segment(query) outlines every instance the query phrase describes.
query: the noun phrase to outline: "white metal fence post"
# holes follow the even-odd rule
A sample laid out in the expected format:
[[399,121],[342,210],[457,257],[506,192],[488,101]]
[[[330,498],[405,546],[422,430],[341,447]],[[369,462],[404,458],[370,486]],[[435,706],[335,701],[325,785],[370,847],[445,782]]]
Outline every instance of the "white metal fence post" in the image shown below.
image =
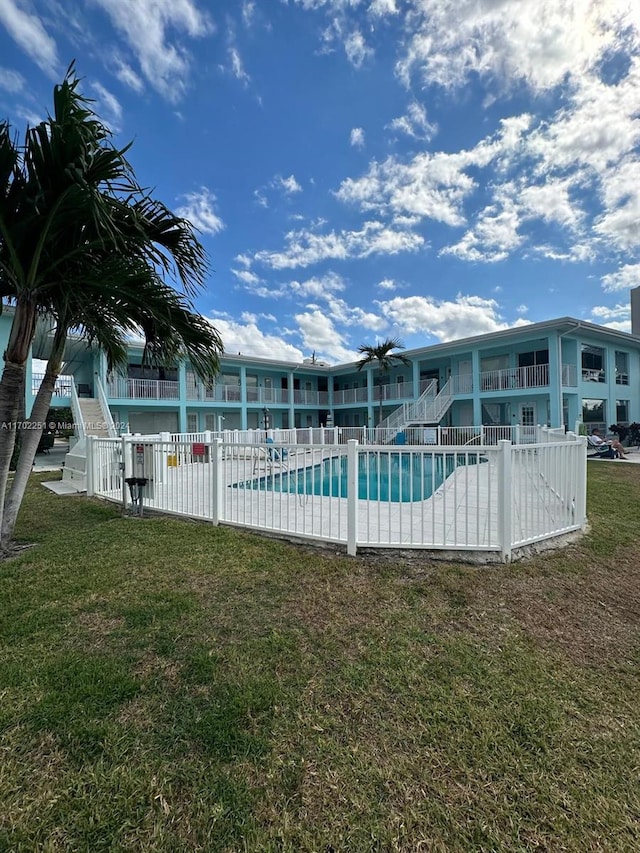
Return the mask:
[[587,477],[587,448],[588,442],[586,436],[579,436],[579,452],[577,455],[576,474],[576,523],[580,523],[582,531],[586,529],[587,520],[586,505]]
[[511,562],[512,517],[512,446],[510,441],[501,440],[497,443],[499,448],[498,457],[498,530],[503,562]]
[[92,497],[95,493],[94,480],[95,482],[95,460],[96,446],[94,442],[95,436],[89,434],[86,438],[86,489],[88,497]]
[[221,439],[217,439],[212,443],[211,450],[212,472],[212,493],[211,497],[212,511],[212,523],[216,527],[223,518],[223,475],[222,452],[222,443]]
[[347,553],[355,556],[357,548],[357,528],[358,506],[358,479],[357,475],[358,465],[358,443],[354,438],[347,441]]
[[125,481],[127,477],[132,476],[130,463],[128,456],[128,446],[127,435],[123,435],[121,438],[121,458],[122,482],[122,505],[123,511],[126,511],[129,500],[129,490]]

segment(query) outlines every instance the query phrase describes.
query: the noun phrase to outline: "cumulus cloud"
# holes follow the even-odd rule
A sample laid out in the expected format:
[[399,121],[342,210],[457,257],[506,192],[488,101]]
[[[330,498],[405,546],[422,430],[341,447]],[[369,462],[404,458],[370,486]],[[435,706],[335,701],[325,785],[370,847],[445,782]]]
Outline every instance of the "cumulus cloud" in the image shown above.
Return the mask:
[[351,130],[350,137],[350,146],[358,148],[363,148],[365,143],[365,136],[364,131],[361,127],[356,127]]
[[285,178],[278,174],[274,179],[271,185],[281,190],[286,195],[292,195],[302,191],[302,187],[298,182],[293,174]]
[[413,101],[409,105],[405,114],[392,120],[388,127],[395,132],[404,134],[415,139],[430,140],[437,130],[437,126],[428,122],[426,108],[417,101]]
[[592,308],[591,312],[594,322],[616,330],[631,333],[631,315],[630,304],[622,305],[618,304],[612,308],[603,306],[596,306]]
[[301,350],[279,336],[263,332],[257,325],[257,318],[248,317],[246,322],[241,322],[221,317],[214,317],[211,321],[221,335],[225,352],[234,355],[238,353],[250,356],[301,362],[304,358]]
[[345,52],[350,63],[356,68],[360,68],[366,59],[373,54],[372,48],[368,47],[362,34],[358,29],[348,34],[344,41]]
[[204,233],[214,235],[218,233],[226,226],[215,210],[216,197],[205,186],[198,191],[183,195],[185,203],[175,211],[178,215],[191,221],[194,226]]
[[331,362],[346,362],[355,360],[357,353],[348,347],[346,337],[338,331],[332,319],[324,314],[319,308],[309,311],[300,313],[295,315],[295,319],[298,325],[304,348],[308,351],[315,351],[320,358]]
[[601,279],[603,289],[608,292],[623,290],[632,288],[640,285],[640,263],[626,264],[615,272],[604,275]]
[[412,232],[397,230],[375,221],[365,222],[361,231],[332,231],[326,234],[317,234],[306,229],[288,232],[285,236],[286,248],[281,252],[264,250],[258,252],[253,256],[255,261],[275,269],[292,269],[298,267],[304,267],[326,260],[354,258],[363,258],[378,254],[393,255],[402,252],[415,252],[423,246],[424,240],[421,236]]
[[473,74],[496,78],[509,86],[523,81],[534,90],[553,88],[571,74],[577,79],[596,63],[606,51],[615,47],[617,38],[634,14],[632,3],[616,0],[530,0],[497,3],[492,0],[413,0],[413,29],[397,67],[399,76],[408,84],[416,74],[426,85],[435,83],[447,88],[459,87]]
[[[461,294],[453,301],[421,296],[397,297],[387,301],[378,302],[381,312],[404,333],[430,335],[442,342],[498,331],[510,327],[499,314],[499,306],[496,300]],[[520,319],[512,325],[525,325],[526,321]]]

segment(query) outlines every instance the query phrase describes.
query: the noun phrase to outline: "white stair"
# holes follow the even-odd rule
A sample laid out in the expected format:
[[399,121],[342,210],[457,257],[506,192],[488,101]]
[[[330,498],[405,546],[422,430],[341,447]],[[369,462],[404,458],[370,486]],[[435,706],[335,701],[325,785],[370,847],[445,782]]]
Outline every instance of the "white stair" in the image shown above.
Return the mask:
[[[64,466],[62,480],[78,491],[86,491],[86,437],[81,437],[66,456]],[[108,437],[109,433],[105,417],[99,400],[94,398],[80,398],[78,402],[84,429],[85,436]]]
[[394,431],[393,438],[404,429],[414,425],[437,425],[450,407],[453,401],[454,395],[462,390],[466,390],[464,386],[469,383],[469,377],[451,376],[439,393],[436,393],[437,382],[433,380],[418,399],[412,403],[405,403],[389,415],[378,427]]

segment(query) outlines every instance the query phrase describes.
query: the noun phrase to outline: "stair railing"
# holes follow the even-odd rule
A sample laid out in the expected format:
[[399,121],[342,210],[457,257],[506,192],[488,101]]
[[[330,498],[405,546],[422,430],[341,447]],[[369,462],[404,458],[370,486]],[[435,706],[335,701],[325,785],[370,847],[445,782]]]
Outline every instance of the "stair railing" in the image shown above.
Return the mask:
[[97,390],[97,398],[102,412],[102,416],[106,425],[109,438],[115,438],[119,436],[109,408],[108,401],[105,390],[100,377],[96,375],[94,385]]
[[75,380],[73,380],[70,385],[71,395],[70,400],[74,426],[74,430],[76,437],[80,440],[86,438],[86,434],[83,416],[80,405]]

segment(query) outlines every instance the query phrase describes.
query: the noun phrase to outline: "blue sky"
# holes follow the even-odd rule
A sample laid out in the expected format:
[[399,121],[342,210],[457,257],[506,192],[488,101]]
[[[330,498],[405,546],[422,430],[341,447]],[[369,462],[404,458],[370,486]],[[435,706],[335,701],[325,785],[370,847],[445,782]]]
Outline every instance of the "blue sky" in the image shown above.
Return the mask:
[[331,362],[350,361],[358,345],[393,335],[409,348],[567,315],[629,331],[629,288],[640,284],[640,2],[631,0],[239,0],[0,0],[0,113],[19,129],[42,118],[51,104],[52,89],[74,58],[84,89],[121,144],[135,140],[129,157],[141,182],[196,224],[211,258],[212,274],[196,307],[220,329],[227,352],[297,360],[312,354]]

